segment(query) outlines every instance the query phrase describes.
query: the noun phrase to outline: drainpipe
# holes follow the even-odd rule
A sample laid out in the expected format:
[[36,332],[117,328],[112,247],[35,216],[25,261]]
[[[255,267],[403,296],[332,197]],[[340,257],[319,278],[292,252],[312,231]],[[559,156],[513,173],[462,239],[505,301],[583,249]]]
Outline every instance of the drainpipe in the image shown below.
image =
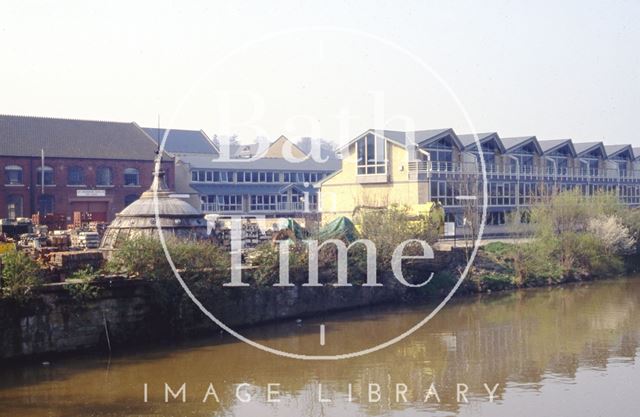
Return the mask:
[[504,156],[508,157],[516,162],[516,193],[516,208],[519,209],[519,195],[520,173],[520,162],[518,158],[512,155],[505,154]]

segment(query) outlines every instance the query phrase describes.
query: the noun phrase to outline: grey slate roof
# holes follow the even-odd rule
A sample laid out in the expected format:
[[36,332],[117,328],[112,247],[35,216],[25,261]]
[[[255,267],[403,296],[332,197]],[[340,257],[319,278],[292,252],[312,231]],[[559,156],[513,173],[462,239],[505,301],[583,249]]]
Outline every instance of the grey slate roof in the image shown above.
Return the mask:
[[341,167],[341,160],[337,159],[330,159],[324,163],[309,159],[299,162],[290,162],[282,158],[267,158],[247,159],[217,160],[210,157],[191,155],[179,157],[180,161],[190,164],[192,168],[213,169],[250,170],[294,171],[312,171],[333,172]]
[[[175,154],[190,153],[197,153],[215,155],[218,153],[216,148],[203,131],[199,130],[170,129],[165,142],[165,151]],[[168,129],[162,128],[142,128],[155,142],[162,141]]]
[[504,146],[500,138],[496,132],[485,132],[487,133],[467,134],[459,134],[458,137],[462,144],[464,149],[472,149],[476,147],[475,136],[477,136],[479,141],[482,145],[483,142],[489,141],[495,138],[498,148],[502,151],[504,151]]
[[525,136],[521,137],[517,137],[501,138],[503,144],[506,150],[508,151],[520,146],[527,142],[532,140],[536,146],[539,150],[541,152],[540,146],[535,136]]
[[[140,160],[151,160],[155,158],[156,145],[137,124],[133,123],[63,119],[39,117],[0,115],[0,155],[7,156],[40,157],[42,148],[46,157]],[[162,157],[171,159],[166,155]]]
[[602,151],[606,153],[604,146],[602,142],[597,141],[595,142],[585,142],[573,143],[575,149],[578,155],[579,156],[585,153],[591,152],[594,148],[598,147],[602,147]]
[[629,151],[632,159],[634,158],[634,155],[633,150],[630,145],[626,144],[627,145],[605,145],[606,154],[608,158],[614,156],[619,153],[623,152],[627,150]]
[[575,157],[577,153],[574,147],[571,139],[558,139],[554,140],[539,140],[538,142],[543,153],[546,154],[552,152],[561,147],[568,145],[571,151],[571,155]]
[[418,145],[425,145],[450,135],[459,146],[463,146],[452,128],[441,129],[421,130],[409,132],[402,131],[369,129],[346,144],[341,146],[339,150],[343,150],[347,148],[352,144],[364,136],[371,133],[384,136],[385,138],[402,146],[407,146],[410,136],[413,135],[414,142]]

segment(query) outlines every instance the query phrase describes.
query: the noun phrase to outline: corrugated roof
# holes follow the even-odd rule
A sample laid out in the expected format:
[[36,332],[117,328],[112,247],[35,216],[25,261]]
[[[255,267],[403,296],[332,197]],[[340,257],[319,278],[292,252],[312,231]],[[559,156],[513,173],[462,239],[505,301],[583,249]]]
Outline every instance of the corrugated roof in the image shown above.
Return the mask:
[[[177,154],[186,153],[196,153],[214,155],[218,154],[217,150],[207,136],[200,130],[169,129],[164,148],[166,152]],[[166,128],[146,128],[142,128],[156,143],[163,140],[164,136],[167,132]]]
[[341,160],[335,159],[331,159],[325,162],[318,162],[312,159],[307,159],[300,162],[292,162],[279,158],[258,158],[254,160],[250,159],[235,159],[222,161],[214,159],[210,157],[191,155],[177,157],[181,161],[190,164],[192,168],[215,169],[254,170],[291,171],[314,171],[333,172],[341,167]]
[[110,159],[137,160],[151,160],[155,158],[156,145],[136,123],[65,119],[25,116],[0,115],[0,154],[7,156],[25,156],[29,157],[40,156],[42,148],[47,157]]

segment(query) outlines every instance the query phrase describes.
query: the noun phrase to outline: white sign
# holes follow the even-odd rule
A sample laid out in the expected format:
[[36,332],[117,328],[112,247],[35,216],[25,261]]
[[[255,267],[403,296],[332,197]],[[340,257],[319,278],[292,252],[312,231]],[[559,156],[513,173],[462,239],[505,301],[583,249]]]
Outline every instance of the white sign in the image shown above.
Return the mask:
[[190,195],[188,194],[170,194],[169,197],[171,198],[186,199],[190,198]]
[[455,222],[445,222],[444,225],[444,236],[447,237],[451,237],[455,236],[455,226],[456,228]]
[[77,190],[77,197],[105,197],[106,193],[105,190],[98,190],[84,189],[81,189]]

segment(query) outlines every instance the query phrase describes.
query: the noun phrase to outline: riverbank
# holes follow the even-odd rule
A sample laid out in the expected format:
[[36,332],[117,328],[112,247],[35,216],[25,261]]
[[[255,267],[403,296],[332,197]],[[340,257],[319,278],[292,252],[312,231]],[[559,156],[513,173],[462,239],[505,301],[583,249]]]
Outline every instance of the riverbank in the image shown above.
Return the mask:
[[[166,282],[113,276],[96,279],[90,285],[90,291],[85,287],[80,293],[75,283],[62,283],[43,286],[27,301],[0,299],[0,359],[25,358],[83,350],[97,350],[106,352],[132,346],[166,342],[218,333],[222,330],[202,314],[175,281]],[[212,314],[233,328],[252,326],[269,322],[312,317],[322,314],[383,304],[398,304],[419,305],[424,302],[437,300],[447,294],[456,282],[465,265],[468,252],[461,248],[454,248],[448,251],[437,251],[434,260],[413,267],[409,274],[428,275],[429,271],[436,271],[433,280],[426,286],[419,289],[403,286],[389,273],[383,273],[380,279],[382,287],[336,287],[329,285],[318,287],[276,287],[264,285],[241,288],[217,287],[199,291],[198,298]],[[511,290],[521,288],[513,274],[512,260],[508,255],[509,245],[493,243],[480,249],[469,275],[455,296],[469,294]],[[594,274],[559,281],[540,279],[529,282],[526,287],[559,285],[570,282],[599,279]]]

